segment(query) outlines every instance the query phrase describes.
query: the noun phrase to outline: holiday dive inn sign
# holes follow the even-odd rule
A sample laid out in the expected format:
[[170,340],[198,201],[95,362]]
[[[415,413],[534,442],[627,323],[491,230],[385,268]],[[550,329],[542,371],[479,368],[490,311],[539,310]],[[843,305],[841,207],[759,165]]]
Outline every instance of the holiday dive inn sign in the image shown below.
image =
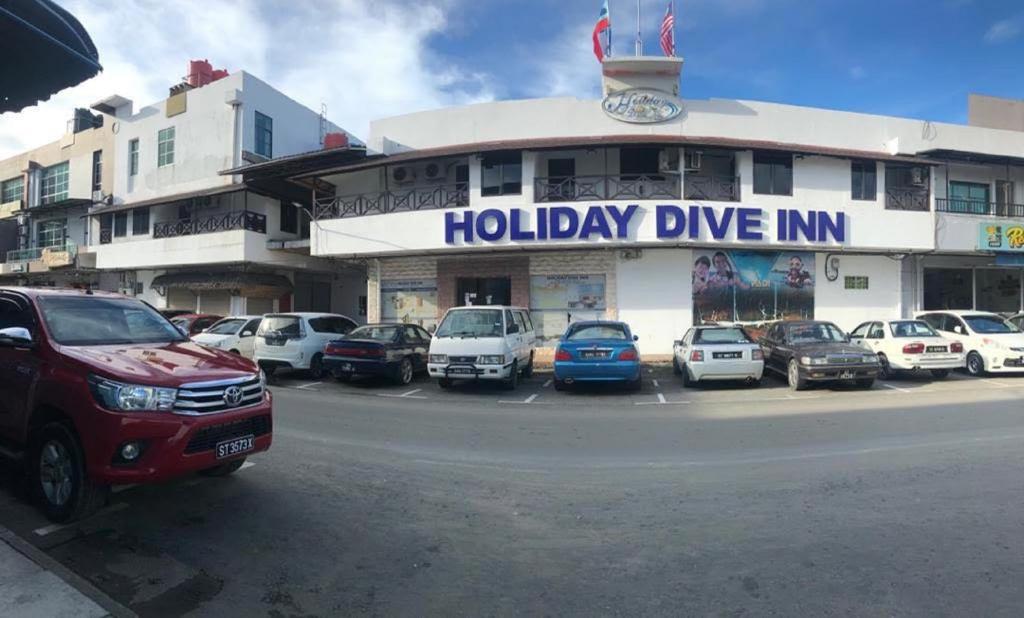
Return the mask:
[[674,95],[658,90],[647,88],[634,88],[611,93],[602,101],[602,108],[607,115],[617,120],[633,123],[648,124],[664,122],[675,118],[681,114],[683,108],[682,101]]

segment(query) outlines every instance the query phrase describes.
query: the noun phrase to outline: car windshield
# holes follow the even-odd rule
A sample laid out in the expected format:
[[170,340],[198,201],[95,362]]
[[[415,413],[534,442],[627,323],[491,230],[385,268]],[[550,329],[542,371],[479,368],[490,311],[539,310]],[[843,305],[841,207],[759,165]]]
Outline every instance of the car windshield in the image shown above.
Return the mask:
[[194,318],[185,318],[177,317],[170,320],[172,324],[188,331]]
[[968,315],[962,317],[974,332],[981,334],[996,334],[1019,333],[1019,329],[1011,323],[996,315]]
[[926,322],[916,321],[898,321],[890,323],[890,331],[894,337],[937,337],[938,335]]
[[586,325],[579,325],[571,327],[566,336],[566,340],[581,340],[594,339],[617,340],[626,340],[628,339],[624,326],[616,324],[590,324]]
[[262,320],[258,334],[262,336],[272,335],[273,336],[292,338],[297,338],[301,337],[301,321],[299,317],[295,316],[267,316]]
[[788,327],[788,341],[794,344],[844,342],[846,339],[842,331],[837,327],[830,323],[811,323],[807,324],[796,325]]
[[187,341],[179,331],[156,311],[141,301],[129,299],[92,297],[42,297],[39,302],[41,313],[53,340],[62,345],[77,346],[131,344],[155,344]]
[[247,321],[244,319],[225,319],[215,324],[206,331],[207,334],[222,335],[233,335],[238,333],[238,332]]
[[362,326],[351,331],[346,337],[350,339],[368,339],[380,341],[392,341],[395,337],[398,327],[394,326]]
[[707,344],[722,344],[753,343],[752,339],[747,335],[743,328],[736,327],[731,328],[699,329],[695,332],[694,343]]
[[503,323],[501,310],[491,309],[453,310],[447,314],[438,329],[436,335],[438,337],[503,337]]

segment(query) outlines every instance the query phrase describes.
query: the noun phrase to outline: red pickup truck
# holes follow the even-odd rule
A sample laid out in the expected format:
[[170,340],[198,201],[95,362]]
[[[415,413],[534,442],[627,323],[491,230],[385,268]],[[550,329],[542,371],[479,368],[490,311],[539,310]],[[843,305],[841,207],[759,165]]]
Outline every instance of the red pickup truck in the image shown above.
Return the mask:
[[40,508],[54,521],[67,521],[84,516],[104,503],[110,485],[155,482],[193,472],[220,476],[237,471],[249,454],[269,449],[272,439],[272,399],[259,368],[246,358],[194,344],[148,304],[119,295],[79,290],[0,288],[0,454],[23,461]]

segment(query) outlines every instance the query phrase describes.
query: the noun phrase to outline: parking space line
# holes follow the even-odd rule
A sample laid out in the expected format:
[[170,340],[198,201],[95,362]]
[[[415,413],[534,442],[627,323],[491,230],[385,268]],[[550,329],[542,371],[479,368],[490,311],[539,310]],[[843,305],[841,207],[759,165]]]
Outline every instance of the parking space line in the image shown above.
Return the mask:
[[550,379],[543,384],[543,388],[547,388],[551,386],[553,381]]
[[673,401],[669,401],[665,400],[664,396],[659,393],[660,397],[658,401],[634,402],[634,405],[639,406],[656,405],[660,406],[661,405],[683,405],[693,403],[689,400]]
[[663,404],[667,402],[666,401],[664,394],[659,392],[657,395],[659,402]]
[[110,514],[127,508],[128,504],[123,502],[119,502],[98,511],[91,516],[85,519],[65,524],[53,524],[36,529],[34,533],[39,536],[45,536],[80,524],[86,521],[93,519],[102,515]]
[[416,393],[420,392],[424,389],[420,388],[419,388],[411,391],[409,391],[400,395],[400,397],[407,397],[415,394]]
[[1013,386],[991,379],[986,379],[984,378],[979,381],[994,385],[1001,388],[1010,388]]
[[659,388],[660,387],[659,382],[657,379],[652,379],[652,383],[655,388]]
[[524,400],[498,400],[498,404],[505,404],[524,405],[531,404],[540,394],[535,393],[529,396]]
[[903,393],[908,393],[911,391],[910,390],[894,386],[894,385],[886,383],[882,383],[881,386]]
[[245,461],[239,469],[239,471],[255,466],[256,464],[250,461]]
[[320,385],[324,383],[320,380],[319,382],[315,382],[301,385],[294,388],[301,389],[308,389],[314,386]]
[[[405,394],[380,393],[376,393],[376,396],[380,397],[395,398],[418,399],[424,400],[428,398],[425,396],[420,396],[407,393]],[[412,392],[417,392],[423,389],[418,389]]]
[[523,402],[528,404],[533,402],[538,396],[536,393],[531,395]]

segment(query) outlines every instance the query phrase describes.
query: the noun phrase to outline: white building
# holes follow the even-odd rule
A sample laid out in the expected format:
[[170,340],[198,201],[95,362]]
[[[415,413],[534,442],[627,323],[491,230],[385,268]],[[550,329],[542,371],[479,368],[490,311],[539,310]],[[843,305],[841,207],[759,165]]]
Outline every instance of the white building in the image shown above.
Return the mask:
[[866,320],[906,316],[921,308],[978,308],[1010,313],[1023,309],[1024,222],[1024,132],[739,100],[679,100],[679,58],[606,59],[603,101],[562,98],[488,103],[385,118],[372,124],[367,148],[382,153],[342,165],[320,165],[290,176],[295,182],[315,183],[316,219],[310,227],[312,255],[366,263],[368,321],[406,319],[431,324],[450,306],[473,302],[513,303],[530,307],[549,345],[572,320],[601,316],[631,322],[645,354],[665,354],[691,324],[712,320],[757,323],[776,318],[810,317],[831,320],[848,330]]
[[[89,210],[91,249],[97,270],[118,272],[121,292],[138,295],[157,307],[221,314],[254,314],[288,309],[333,310],[358,315],[358,298],[365,288],[365,275],[346,271],[325,257],[311,257],[308,250],[285,249],[285,244],[301,245],[307,236],[309,219],[302,208],[309,192],[300,192],[295,203],[269,183],[258,186],[247,184],[238,176],[218,174],[225,169],[322,149],[323,135],[344,133],[339,127],[248,73],[215,71],[204,61],[193,61],[186,81],[171,88],[168,98],[134,111],[132,101],[116,95],[93,104],[113,129],[115,144],[113,198]],[[362,149],[342,149],[329,155],[344,161],[363,154]]]

